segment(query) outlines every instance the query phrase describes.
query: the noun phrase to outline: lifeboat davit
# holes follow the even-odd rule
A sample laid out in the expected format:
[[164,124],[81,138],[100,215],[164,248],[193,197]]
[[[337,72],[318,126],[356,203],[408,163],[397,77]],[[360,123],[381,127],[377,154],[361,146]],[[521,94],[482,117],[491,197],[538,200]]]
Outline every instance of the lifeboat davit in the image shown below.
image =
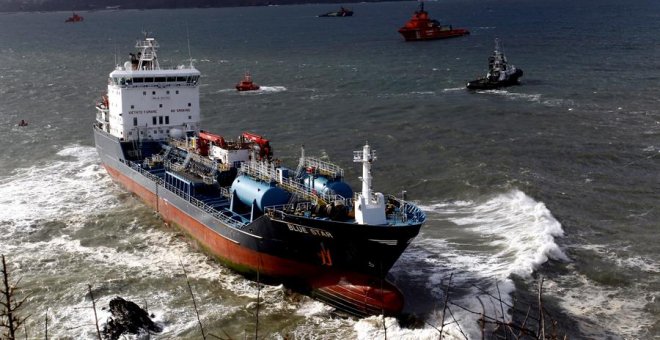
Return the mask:
[[273,152],[272,148],[269,143],[269,140],[259,135],[252,133],[248,132],[244,132],[241,136],[244,140],[250,142],[255,143],[256,146],[255,149],[257,152],[259,159],[271,159],[273,156]]
[[402,27],[397,31],[403,36],[406,41],[416,41],[440,39],[463,36],[469,34],[468,30],[460,28],[455,29],[450,25],[441,25],[439,21],[429,18],[428,13],[424,9],[424,3],[420,1],[419,9],[414,13],[412,18]]
[[243,79],[236,85],[236,89],[239,91],[252,91],[257,90],[261,87],[253,83],[251,76],[248,72],[246,72]]

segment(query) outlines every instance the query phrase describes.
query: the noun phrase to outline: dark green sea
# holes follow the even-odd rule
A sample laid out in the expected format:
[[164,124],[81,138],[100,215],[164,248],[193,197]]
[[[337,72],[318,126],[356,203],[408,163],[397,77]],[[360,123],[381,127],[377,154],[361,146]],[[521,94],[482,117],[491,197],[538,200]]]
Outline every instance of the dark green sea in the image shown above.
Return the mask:
[[[201,335],[181,266],[186,267],[206,332],[238,339],[254,337],[257,294],[261,294],[259,339],[384,339],[382,318],[355,319],[336,316],[330,307],[280,286],[266,286],[258,293],[257,285],[216,263],[132,195],[113,183],[101,165],[93,143],[94,103],[106,89],[108,74],[131,53],[145,30],[159,40],[161,66],[188,64],[190,57],[202,74],[200,93],[204,129],[232,138],[247,130],[267,136],[280,160],[294,167],[302,144],[308,154],[324,157],[345,167],[347,180],[357,187],[360,168],[352,163],[352,153],[367,141],[379,154],[373,168],[375,190],[397,194],[403,190],[427,212],[427,224],[390,272],[390,278],[406,295],[405,311],[420,320],[415,325],[387,317],[387,339],[437,339],[444,296],[441,286],[452,276],[452,302],[480,312],[479,296],[490,314],[501,316],[500,306],[483,292],[501,293],[507,303],[533,301],[542,276],[546,306],[559,322],[560,333],[575,339],[657,339],[660,335],[660,31],[660,1],[612,1],[441,0],[425,3],[431,17],[471,31],[469,37],[407,44],[397,32],[418,6],[414,1],[350,4],[356,15],[349,18],[316,18],[339,5],[312,5],[176,10],[126,10],[82,12],[84,23],[64,24],[70,13],[0,13],[0,243],[0,253],[6,254],[12,276],[29,296],[23,308],[29,339],[43,339],[46,316],[51,339],[94,339],[96,334],[88,284],[92,286],[101,323],[106,322],[108,301],[118,295],[147,307],[165,330],[152,338],[200,339]],[[501,38],[509,61],[524,71],[521,85],[501,90],[472,92],[463,89],[467,81],[485,74],[495,38]],[[475,316],[455,306],[457,322],[444,327],[452,339],[481,338]],[[238,94],[233,87],[248,70],[262,91]],[[16,126],[22,118],[30,123],[27,127]]]

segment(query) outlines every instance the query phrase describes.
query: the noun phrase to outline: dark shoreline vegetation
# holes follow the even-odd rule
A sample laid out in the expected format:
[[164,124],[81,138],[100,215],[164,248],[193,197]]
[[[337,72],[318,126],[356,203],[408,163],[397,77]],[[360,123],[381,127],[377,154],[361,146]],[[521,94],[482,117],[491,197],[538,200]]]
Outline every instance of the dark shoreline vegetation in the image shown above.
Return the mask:
[[[81,11],[115,9],[164,9],[187,8],[208,8],[231,7],[259,6],[280,5],[309,4],[318,4],[322,3],[335,4],[366,2],[383,2],[378,0],[366,0],[362,1],[352,0],[343,1],[333,0],[316,0],[312,1],[296,0],[186,0],[143,0],[139,1],[129,0],[117,0],[112,2],[101,0],[7,0],[0,3],[0,12],[23,12],[46,11]],[[401,0],[391,0],[394,1],[403,1]]]

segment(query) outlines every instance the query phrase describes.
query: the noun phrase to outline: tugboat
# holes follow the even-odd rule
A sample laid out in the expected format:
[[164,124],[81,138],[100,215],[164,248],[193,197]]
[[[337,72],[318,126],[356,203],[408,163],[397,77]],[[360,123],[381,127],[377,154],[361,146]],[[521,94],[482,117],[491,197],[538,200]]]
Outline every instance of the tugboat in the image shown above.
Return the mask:
[[523,76],[523,71],[517,68],[513,65],[508,64],[506,57],[501,47],[499,39],[495,38],[495,48],[491,57],[489,57],[489,70],[486,76],[472,81],[469,81],[466,86],[469,89],[482,89],[480,90],[494,89],[519,84],[519,78]]
[[84,18],[76,13],[74,12],[71,17],[67,18],[65,21],[66,23],[71,22],[80,22],[84,20]]
[[259,90],[260,88],[261,87],[253,83],[251,76],[248,71],[246,72],[243,79],[238,83],[235,86],[238,91],[250,91]]
[[420,2],[418,10],[414,13],[412,18],[402,27],[397,31],[403,36],[406,41],[418,41],[440,39],[463,36],[469,34],[468,30],[459,28],[455,29],[450,25],[441,25],[439,21],[429,18],[428,14],[424,9],[424,2]]
[[349,9],[347,9],[342,6],[341,6],[339,11],[325,13],[325,14],[318,15],[318,17],[348,17],[353,15],[353,11]]
[[158,44],[154,38],[146,37],[136,43],[137,53],[109,74],[107,92],[96,104],[96,120],[93,127],[95,145],[102,164],[112,178],[151,207],[168,223],[177,227],[199,243],[200,247],[227,266],[249,278],[259,277],[264,282],[280,283],[325,302],[340,311],[358,316],[399,314],[403,307],[403,295],[385,276],[418,233],[426,218],[424,212],[413,203],[397,197],[377,192],[372,188],[372,168],[377,154],[368,143],[353,153],[352,160],[362,166],[361,191],[355,192],[344,180],[344,170],[336,164],[306,155],[303,147],[297,166],[287,167],[274,157],[271,141],[258,134],[245,132],[233,140],[201,129],[199,89],[200,72],[191,64],[169,69],[160,68],[157,55]]

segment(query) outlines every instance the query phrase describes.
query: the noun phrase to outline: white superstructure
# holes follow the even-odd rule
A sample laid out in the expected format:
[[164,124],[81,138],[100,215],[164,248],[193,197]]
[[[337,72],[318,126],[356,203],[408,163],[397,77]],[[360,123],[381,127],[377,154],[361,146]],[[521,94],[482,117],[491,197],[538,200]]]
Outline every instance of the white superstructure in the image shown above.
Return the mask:
[[384,194],[377,192],[372,192],[371,183],[372,176],[371,173],[371,164],[376,158],[375,151],[371,149],[369,145],[365,144],[362,151],[354,151],[354,162],[359,162],[363,164],[363,174],[361,178],[362,184],[362,189],[361,193],[357,193],[355,199],[355,218],[358,224],[362,224],[379,225],[386,224],[385,203]]
[[131,53],[131,60],[127,61],[109,74],[107,94],[97,106],[97,122],[101,129],[124,141],[139,140],[161,140],[170,137],[181,137],[185,131],[198,131],[200,119],[199,96],[199,84],[200,72],[192,66],[179,66],[174,69],[161,69],[157,57],[158,42],[153,38],[147,37],[136,43],[137,54]]
[[516,66],[508,64],[506,57],[501,46],[500,40],[496,38],[495,41],[495,49],[492,56],[489,59],[489,70],[487,74],[487,78],[494,81],[504,81],[516,73]]

